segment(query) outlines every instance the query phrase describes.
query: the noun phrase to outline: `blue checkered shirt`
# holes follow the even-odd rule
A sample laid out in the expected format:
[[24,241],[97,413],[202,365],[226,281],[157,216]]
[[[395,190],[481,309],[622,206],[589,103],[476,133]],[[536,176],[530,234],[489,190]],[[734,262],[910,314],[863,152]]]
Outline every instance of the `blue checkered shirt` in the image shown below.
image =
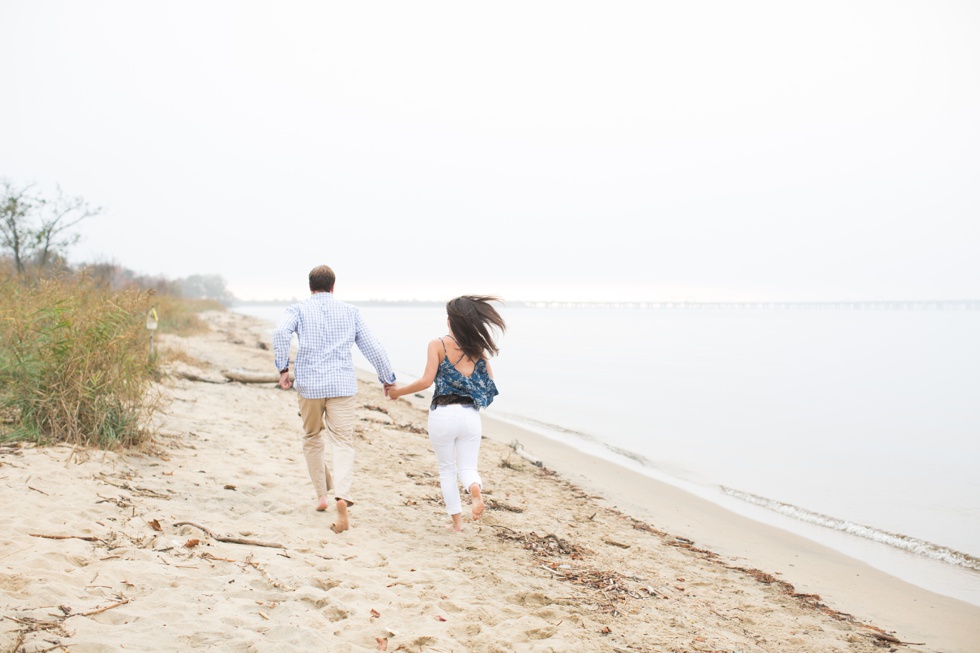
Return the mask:
[[358,308],[335,299],[331,292],[322,292],[311,295],[309,299],[289,307],[274,332],[273,343],[277,371],[288,369],[290,347],[294,332],[298,337],[298,349],[294,366],[295,388],[302,396],[309,399],[354,396],[358,390],[352,352],[355,344],[375,369],[381,383],[394,383],[395,377],[385,350],[364,322]]

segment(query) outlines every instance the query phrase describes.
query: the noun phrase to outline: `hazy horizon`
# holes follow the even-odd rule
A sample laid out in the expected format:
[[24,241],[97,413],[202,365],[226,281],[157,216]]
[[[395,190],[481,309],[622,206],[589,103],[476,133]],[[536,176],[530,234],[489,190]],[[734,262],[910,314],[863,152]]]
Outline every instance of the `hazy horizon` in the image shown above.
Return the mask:
[[[559,300],[543,298],[531,299],[509,299],[501,297],[502,303],[513,305],[577,305],[649,306],[672,305],[680,306],[691,305],[772,305],[795,306],[838,305],[842,306],[877,305],[963,305],[971,310],[980,309],[980,298],[931,299],[927,298],[898,298],[875,300],[821,300],[817,301],[799,300],[782,301],[778,300],[752,301],[726,300],[697,300],[687,301],[665,300]],[[418,304],[441,306],[447,300],[419,299],[400,299],[356,298],[338,297],[338,299],[355,304]],[[308,295],[290,297],[255,300],[236,299],[229,305],[234,306],[261,305],[276,305],[303,301]]]
[[328,5],[303,0],[280,5],[230,0],[157,6],[123,1],[11,0],[0,5],[0,67],[10,93],[0,110],[0,178],[81,196],[106,212],[82,224],[72,260],[116,263],[145,275],[219,274],[242,301],[304,296],[309,269],[324,262],[336,269],[338,297],[439,301],[462,294],[494,294],[521,301],[842,301],[971,299],[980,291],[980,4],[949,0],[928,3],[856,2],[701,1],[693,3],[503,2],[485,6],[443,2]]

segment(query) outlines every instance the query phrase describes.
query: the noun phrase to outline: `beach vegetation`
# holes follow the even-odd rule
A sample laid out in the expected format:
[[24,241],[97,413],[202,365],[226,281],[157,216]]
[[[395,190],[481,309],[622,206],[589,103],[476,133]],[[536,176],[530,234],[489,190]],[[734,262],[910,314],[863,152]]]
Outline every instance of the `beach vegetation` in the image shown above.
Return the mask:
[[168,351],[159,356],[152,337],[157,333],[192,335],[209,329],[198,314],[205,310],[222,310],[235,299],[219,275],[195,275],[177,280],[138,274],[111,261],[72,266],[67,257],[69,249],[80,240],[79,224],[103,212],[80,197],[67,196],[59,187],[53,195],[45,195],[33,184],[19,185],[7,179],[0,179],[0,441],[62,442],[105,448],[138,446],[149,439],[150,418],[159,405],[154,383],[160,376],[160,366],[172,355]]
[[151,437],[150,419],[160,404],[154,384],[168,355],[152,356],[152,333],[147,327],[147,316],[157,315],[157,332],[188,335],[208,329],[199,316],[200,311],[225,308],[215,300],[187,299],[131,284],[117,289],[83,273],[27,280],[15,273],[0,274],[0,441],[28,441],[42,444],[65,442],[75,445],[107,448],[139,446]]

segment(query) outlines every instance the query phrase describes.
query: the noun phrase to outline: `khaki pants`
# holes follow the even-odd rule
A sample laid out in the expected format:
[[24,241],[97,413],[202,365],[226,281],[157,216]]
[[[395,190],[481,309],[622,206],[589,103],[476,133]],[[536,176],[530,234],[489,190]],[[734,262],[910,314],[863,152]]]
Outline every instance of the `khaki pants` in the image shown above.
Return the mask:
[[[353,438],[356,401],[354,396],[316,399],[309,399],[299,396],[299,408],[304,430],[304,442],[303,449],[311,479],[318,496],[326,496],[332,488],[335,499],[344,499],[349,505],[353,505],[350,495],[353,474],[354,456]],[[325,429],[329,432],[332,451],[333,475],[324,460],[324,443],[320,433]]]

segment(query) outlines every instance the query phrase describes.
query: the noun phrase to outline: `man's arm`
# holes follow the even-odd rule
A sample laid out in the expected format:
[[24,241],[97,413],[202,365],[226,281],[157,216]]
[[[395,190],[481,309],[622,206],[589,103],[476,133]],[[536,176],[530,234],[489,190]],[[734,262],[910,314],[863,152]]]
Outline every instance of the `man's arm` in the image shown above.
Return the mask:
[[284,316],[275,329],[273,336],[273,346],[275,357],[275,363],[277,370],[281,376],[285,375],[288,384],[289,353],[293,335],[296,331],[298,323],[299,313],[295,306],[288,307]]

